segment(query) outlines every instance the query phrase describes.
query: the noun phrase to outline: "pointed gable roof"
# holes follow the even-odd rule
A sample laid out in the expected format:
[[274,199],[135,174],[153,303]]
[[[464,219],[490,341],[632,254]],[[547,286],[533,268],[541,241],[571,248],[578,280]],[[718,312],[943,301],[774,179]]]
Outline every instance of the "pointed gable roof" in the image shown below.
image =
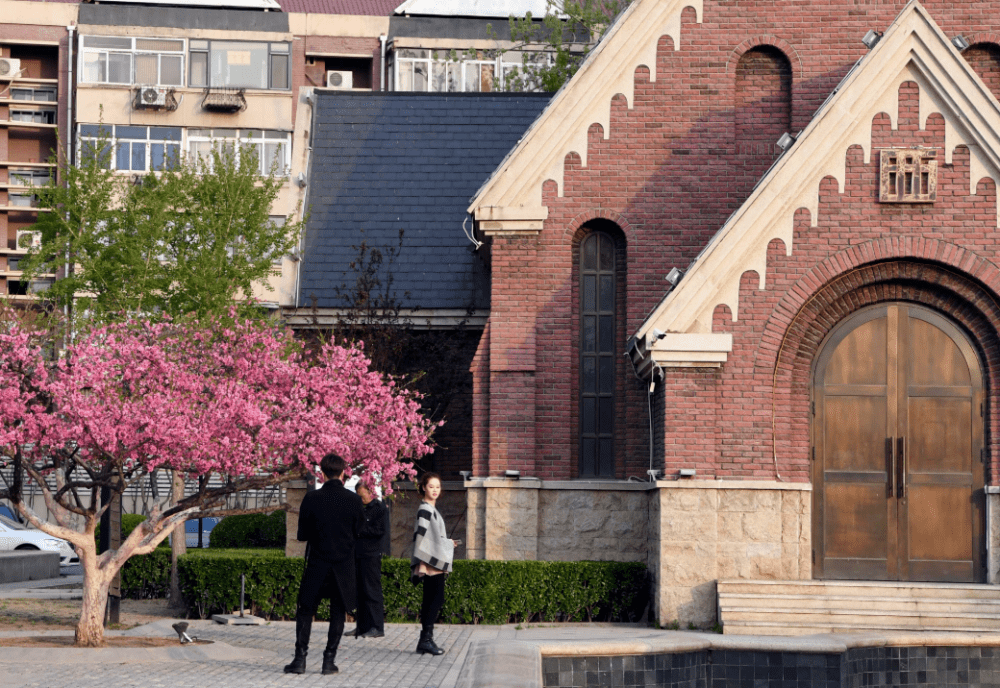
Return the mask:
[[602,125],[605,138],[609,137],[611,101],[618,94],[624,95],[631,109],[634,105],[634,72],[640,65],[650,69],[650,81],[656,81],[656,54],[658,41],[664,35],[670,36],[675,50],[680,46],[681,15],[686,8],[693,7],[700,23],[702,19],[703,0],[635,0],[619,17],[571,80],[558,92],[540,117],[473,198],[468,211],[481,220],[512,220],[515,224],[511,229],[518,229],[517,222],[528,220],[536,222],[547,218],[547,209],[542,206],[542,183],[551,179],[556,181],[562,195],[565,158],[571,152],[579,153],[583,166],[587,164],[587,137],[590,126],[595,123]]
[[909,2],[872,50],[862,58],[818,112],[790,149],[779,159],[740,208],[729,219],[686,272],[681,282],[657,306],[636,333],[637,352],[647,373],[652,365],[720,365],[733,345],[731,334],[711,333],[713,313],[718,305],[727,304],[735,320],[739,318],[739,292],[741,275],[754,270],[765,287],[767,245],[774,239],[781,239],[789,256],[792,252],[794,212],[803,207],[810,211],[812,227],[818,225],[819,185],[826,176],[836,178],[843,193],[848,147],[862,146],[867,163],[872,159],[872,119],[881,112],[889,115],[894,129],[898,126],[899,85],[910,80],[919,84],[921,128],[933,112],[941,115],[945,122],[945,156],[950,164],[955,146],[965,145],[970,149],[971,167],[970,194],[975,194],[978,181],[987,176],[1000,183],[1000,104],[918,0]]

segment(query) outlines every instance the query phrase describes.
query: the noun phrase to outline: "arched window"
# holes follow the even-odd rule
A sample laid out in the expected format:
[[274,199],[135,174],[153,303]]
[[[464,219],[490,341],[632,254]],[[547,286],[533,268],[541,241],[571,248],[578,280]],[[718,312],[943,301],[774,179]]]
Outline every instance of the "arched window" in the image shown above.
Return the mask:
[[579,449],[580,477],[614,477],[614,444],[616,373],[617,360],[616,267],[615,239],[603,232],[595,231],[585,237],[580,245],[579,286],[579,321],[580,325],[579,368]]
[[790,62],[783,52],[772,46],[758,46],[749,50],[741,56],[736,66],[735,85],[735,107],[737,152],[741,155],[758,157],[769,161],[781,152],[776,143],[782,134],[790,131],[791,123],[792,72]]

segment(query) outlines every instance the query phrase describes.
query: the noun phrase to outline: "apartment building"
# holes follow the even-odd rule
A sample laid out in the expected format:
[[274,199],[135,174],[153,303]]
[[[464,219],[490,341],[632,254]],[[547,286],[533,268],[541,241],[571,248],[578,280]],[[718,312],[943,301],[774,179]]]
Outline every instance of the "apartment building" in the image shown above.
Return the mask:
[[0,23],[0,294],[15,302],[29,302],[33,293],[46,289],[52,278],[39,279],[29,284],[23,279],[18,263],[37,236],[28,229],[44,209],[39,208],[32,188],[48,183],[56,169],[51,157],[56,153],[59,141],[67,140],[71,94],[69,71],[72,33],[76,17],[76,4],[53,2],[47,4],[45,12],[34,11],[38,3],[2,0],[0,6],[1,16],[31,18],[18,24]]

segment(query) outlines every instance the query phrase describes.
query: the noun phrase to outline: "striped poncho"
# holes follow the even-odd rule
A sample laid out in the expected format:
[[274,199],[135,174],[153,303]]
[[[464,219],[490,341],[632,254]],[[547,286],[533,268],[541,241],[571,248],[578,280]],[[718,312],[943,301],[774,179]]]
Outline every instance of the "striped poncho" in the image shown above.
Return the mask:
[[411,559],[411,570],[415,575],[422,563],[430,567],[447,573],[451,571],[454,552],[453,542],[447,537],[444,520],[436,508],[424,502],[418,509],[413,542],[413,553]]

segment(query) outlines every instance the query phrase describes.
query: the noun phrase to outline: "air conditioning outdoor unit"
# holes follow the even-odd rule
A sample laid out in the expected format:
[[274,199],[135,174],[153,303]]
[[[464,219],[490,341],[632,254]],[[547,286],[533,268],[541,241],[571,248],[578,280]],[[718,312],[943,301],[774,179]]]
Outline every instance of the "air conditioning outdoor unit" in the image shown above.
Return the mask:
[[166,103],[167,89],[153,86],[141,86],[139,102],[140,106],[145,107],[163,107]]
[[21,70],[20,59],[6,58],[0,58],[0,80],[9,81],[16,77]]
[[326,76],[326,83],[327,87],[342,90],[349,90],[353,88],[353,75],[351,71],[327,71]]
[[42,237],[41,232],[28,230],[18,230],[16,233],[16,248],[19,250],[25,250],[31,248],[36,248],[40,246]]

